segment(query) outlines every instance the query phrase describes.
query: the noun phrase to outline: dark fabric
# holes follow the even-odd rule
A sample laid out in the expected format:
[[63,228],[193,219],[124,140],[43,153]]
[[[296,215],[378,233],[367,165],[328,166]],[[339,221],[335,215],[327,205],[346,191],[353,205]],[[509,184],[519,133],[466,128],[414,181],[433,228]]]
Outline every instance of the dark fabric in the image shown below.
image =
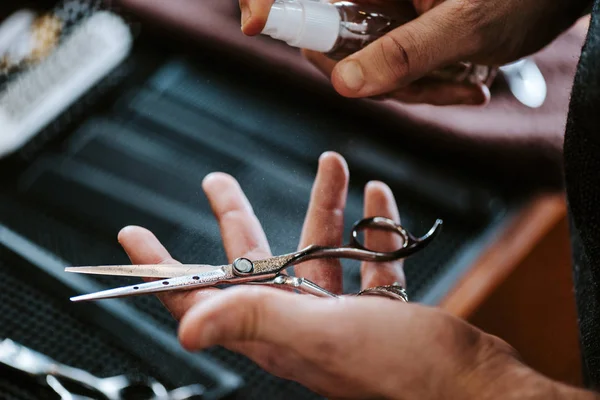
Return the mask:
[[600,291],[596,277],[592,273],[588,259],[583,248],[583,244],[571,217],[571,224],[573,256],[573,265],[574,281],[576,292],[577,307],[579,312],[579,323],[583,355],[582,359],[584,368],[583,367],[584,381],[587,386],[597,389],[600,387],[598,383],[598,360],[600,356],[597,344],[597,329],[596,325],[597,317],[600,313],[598,298],[598,294]]
[[565,138],[564,154],[565,160],[565,174],[571,223],[574,263],[574,273],[583,359],[589,386],[600,389],[600,290],[599,286],[600,278],[600,14],[600,0],[596,0],[593,10],[589,31],[584,45],[573,88]]

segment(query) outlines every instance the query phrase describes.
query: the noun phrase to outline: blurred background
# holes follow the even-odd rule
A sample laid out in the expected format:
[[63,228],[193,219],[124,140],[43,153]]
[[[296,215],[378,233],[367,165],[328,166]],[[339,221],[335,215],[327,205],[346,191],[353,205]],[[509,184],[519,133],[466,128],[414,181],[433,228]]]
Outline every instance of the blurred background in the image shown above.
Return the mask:
[[[512,97],[507,80],[500,77],[492,88],[492,104],[487,108],[408,106],[390,102],[352,101],[340,98],[295,50],[265,38],[244,38],[240,31],[237,1],[154,0],[31,2],[4,0],[0,6],[0,312],[0,339],[10,339],[57,361],[102,377],[125,375],[133,379],[155,378],[169,390],[188,385],[201,385],[200,399],[318,399],[299,385],[272,377],[244,358],[219,348],[195,355],[185,353],[176,342],[176,323],[154,297],[94,304],[70,304],[71,295],[129,283],[128,279],[66,276],[62,271],[66,265],[125,264],[129,261],[115,239],[120,228],[133,224],[150,228],[180,262],[225,264],[218,228],[199,184],[206,174],[220,170],[235,176],[248,196],[276,254],[296,250],[319,154],[332,149],[341,153],[350,164],[351,184],[346,215],[347,229],[362,216],[362,192],[366,182],[377,179],[389,183],[397,198],[404,225],[415,234],[424,234],[438,217],[444,219],[444,232],[428,249],[405,262],[411,300],[444,308],[511,342],[538,371],[573,384],[580,383],[575,310],[571,290],[570,257],[561,182],[560,149],[570,81],[584,30],[572,30],[535,58],[548,83],[548,99],[540,109],[529,109]],[[9,366],[0,348],[0,397],[8,399],[61,398],[49,387]],[[360,286],[358,265],[349,262],[345,272],[345,291],[355,292]]]

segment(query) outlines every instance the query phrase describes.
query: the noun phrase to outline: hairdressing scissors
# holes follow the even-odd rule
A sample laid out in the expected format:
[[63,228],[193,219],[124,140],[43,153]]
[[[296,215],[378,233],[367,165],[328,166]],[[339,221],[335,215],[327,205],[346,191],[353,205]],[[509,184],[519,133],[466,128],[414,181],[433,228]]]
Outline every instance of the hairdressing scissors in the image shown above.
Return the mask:
[[[302,292],[322,297],[339,297],[305,278],[284,275],[284,269],[311,260],[329,258],[350,259],[375,262],[389,262],[410,256],[427,246],[441,230],[442,220],[437,220],[432,228],[423,237],[417,238],[400,225],[387,218],[374,217],[358,221],[351,230],[350,244],[339,247],[329,247],[313,245],[294,253],[254,261],[246,258],[238,258],[232,264],[220,266],[171,264],[143,265],[128,265],[77,267],[67,267],[66,272],[90,274],[153,278],[161,278],[156,281],[106,290],[70,298],[74,302],[126,297],[172,291],[190,290],[225,284],[257,284],[290,287]],[[362,245],[358,238],[359,233],[367,229],[384,230],[400,236],[402,240],[401,248],[390,252],[381,252],[368,249]],[[356,295],[381,295],[408,302],[406,292],[398,283],[394,285],[365,289]]]
[[95,399],[118,400],[132,399],[167,400],[182,400],[198,398],[207,390],[201,385],[195,384],[168,391],[164,385],[152,378],[148,377],[132,378],[125,375],[121,375],[105,378],[101,378],[81,369],[62,364],[43,354],[37,352],[9,339],[0,340],[0,364],[34,379],[40,384],[53,390],[61,400],[91,400]]

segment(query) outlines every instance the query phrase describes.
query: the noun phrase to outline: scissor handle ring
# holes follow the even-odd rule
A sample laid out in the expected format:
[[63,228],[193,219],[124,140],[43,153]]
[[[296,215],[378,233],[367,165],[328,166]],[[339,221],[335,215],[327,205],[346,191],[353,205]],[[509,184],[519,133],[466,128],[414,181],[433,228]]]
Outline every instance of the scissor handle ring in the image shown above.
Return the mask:
[[[350,245],[354,248],[371,253],[377,261],[390,261],[409,256],[413,254],[429,244],[434,237],[440,232],[440,228],[443,223],[439,218],[427,234],[420,238],[415,237],[402,226],[396,223],[392,220],[384,217],[373,217],[358,221],[353,227],[351,231]],[[358,239],[358,234],[363,231],[370,228],[390,231],[402,237],[403,241],[402,246],[395,251],[385,252],[381,252],[366,248]]]
[[[327,258],[346,258],[364,261],[381,262],[393,261],[410,256],[427,246],[440,231],[443,221],[438,219],[430,231],[420,238],[415,237],[400,225],[389,219],[384,217],[373,217],[364,219],[357,222],[352,228],[351,233],[350,242],[347,246],[337,247],[331,247],[312,245],[294,254],[292,258],[285,264],[287,266],[314,259]],[[402,237],[403,241],[402,246],[394,251],[388,252],[380,252],[366,248],[358,239],[358,234],[368,228],[390,231]]]
[[[384,217],[371,217],[373,218],[368,218],[358,221],[353,227],[351,231],[351,237],[350,242],[352,246],[362,250],[378,253],[387,254],[391,255],[408,247],[411,240],[411,236],[401,225],[397,224],[392,220]],[[359,233],[368,229],[374,229],[390,231],[400,236],[403,240],[402,247],[394,251],[386,252],[381,252],[366,248],[359,240],[358,235]]]

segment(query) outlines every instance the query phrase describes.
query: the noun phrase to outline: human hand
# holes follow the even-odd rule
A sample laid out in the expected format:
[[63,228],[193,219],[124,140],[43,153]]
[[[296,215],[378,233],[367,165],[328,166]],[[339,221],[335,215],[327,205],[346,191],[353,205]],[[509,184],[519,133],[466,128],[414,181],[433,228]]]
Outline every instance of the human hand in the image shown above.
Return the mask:
[[[220,227],[226,253],[230,263],[238,257],[245,257],[253,260],[271,257],[270,248],[262,228],[238,183],[230,176],[217,172],[206,177],[202,184]],[[342,245],[344,225],[344,211],[348,187],[348,169],[344,159],[335,153],[326,153],[319,159],[319,165],[300,241],[299,248],[304,248],[311,244],[330,246]],[[118,239],[134,264],[176,263],[152,233],[140,227],[127,227],[120,232]],[[339,260],[316,260],[303,263],[295,267],[296,276],[307,278],[333,293],[342,294],[342,270]],[[365,217],[382,216],[399,222],[398,210],[391,190],[384,183],[372,182],[365,187]],[[406,286],[401,262],[379,263],[364,262],[361,267],[362,288],[390,285],[396,282]],[[159,297],[178,320],[197,302],[214,293],[213,289],[164,294]],[[394,250],[402,246],[400,237],[389,232],[366,230],[365,235],[365,246],[381,251]]]
[[[507,344],[439,310],[375,297],[345,297],[334,299],[317,298],[266,287],[240,285],[226,290],[209,289],[163,294],[160,298],[177,319],[181,319],[179,334],[182,345],[192,351],[220,345],[249,357],[270,373],[296,381],[329,398],[424,399],[454,398],[482,400],[496,398],[592,398],[589,394],[559,386],[536,374],[518,361],[514,352]],[[241,256],[253,259],[268,257],[271,252],[264,234],[237,182],[227,174],[213,174],[204,179],[203,186],[220,226],[229,261]],[[301,240],[300,248],[308,244],[339,245],[341,241],[348,174],[345,162],[339,155],[328,153],[321,157]],[[119,235],[119,239],[134,264],[174,263],[168,252],[149,231],[138,227],[127,227]],[[297,275],[306,277],[336,294],[341,292],[341,268],[338,262],[329,260],[308,263],[296,269]],[[398,220],[397,208],[389,187],[376,181],[365,188],[365,217],[379,215]],[[379,286],[404,281],[401,263],[362,264],[363,287]],[[398,247],[396,235],[367,231],[364,237],[367,245],[384,251]]]
[[206,301],[197,304],[184,316],[179,329],[180,341],[187,350],[196,351],[219,345],[244,354],[270,373],[300,383],[321,395],[331,399],[378,399],[419,400],[456,399],[469,400],[547,400],[600,400],[598,395],[551,381],[523,364],[514,350],[505,342],[437,309],[380,298],[356,297],[337,299],[302,296],[266,287],[237,287],[226,290]]
[[[319,299],[278,289],[242,286],[224,291],[213,289],[163,294],[159,297],[177,319],[181,319],[180,339],[185,349],[196,350],[218,344],[248,356],[269,372],[285,378],[299,381],[319,393],[336,398],[385,398],[397,388],[397,371],[401,371],[402,384],[411,391],[431,386],[432,381],[423,386],[423,370],[434,366],[424,364],[409,374],[407,369],[423,356],[422,351],[433,354],[447,347],[441,362],[426,356],[427,362],[436,364],[440,370],[454,368],[454,361],[473,343],[482,343],[486,340],[480,333],[449,317],[438,317],[438,312],[398,302],[374,298]],[[211,174],[202,183],[220,227],[229,262],[239,257],[262,259],[271,255],[268,243],[260,225],[238,184],[232,177],[224,174]],[[300,249],[311,243],[333,246],[342,244],[343,216],[349,176],[346,164],[338,154],[328,153],[321,157],[300,242]],[[119,235],[119,240],[134,264],[175,262],[152,233],[140,227],[127,227]],[[296,274],[307,278],[335,293],[342,291],[341,265],[335,260],[319,260],[296,266]],[[376,181],[365,188],[365,217],[385,216],[399,222],[398,210],[390,188]],[[363,288],[389,284],[399,281],[404,284],[401,261],[383,264],[364,263],[362,267]],[[365,244],[381,251],[399,248],[398,237],[389,233],[365,231]],[[446,383],[438,382],[436,390],[441,390]],[[470,357],[479,358],[475,351],[469,351]]]
[[[426,103],[438,105],[463,104],[485,104],[490,96],[488,88],[482,84],[459,83],[430,79],[425,76],[443,67],[461,62],[471,62],[483,65],[502,65],[533,53],[545,46],[572,24],[582,13],[588,3],[582,0],[535,0],[524,2],[517,0],[508,0],[499,3],[479,0],[412,0],[412,4],[420,16],[394,30],[365,48],[338,63],[319,53],[304,51],[305,56],[322,71],[329,76],[335,89],[343,96],[354,98],[375,97],[392,98],[409,103]],[[261,33],[274,0],[239,0],[242,11],[242,31],[249,36]],[[361,2],[395,8],[404,8],[406,3],[401,0],[357,0]]]

